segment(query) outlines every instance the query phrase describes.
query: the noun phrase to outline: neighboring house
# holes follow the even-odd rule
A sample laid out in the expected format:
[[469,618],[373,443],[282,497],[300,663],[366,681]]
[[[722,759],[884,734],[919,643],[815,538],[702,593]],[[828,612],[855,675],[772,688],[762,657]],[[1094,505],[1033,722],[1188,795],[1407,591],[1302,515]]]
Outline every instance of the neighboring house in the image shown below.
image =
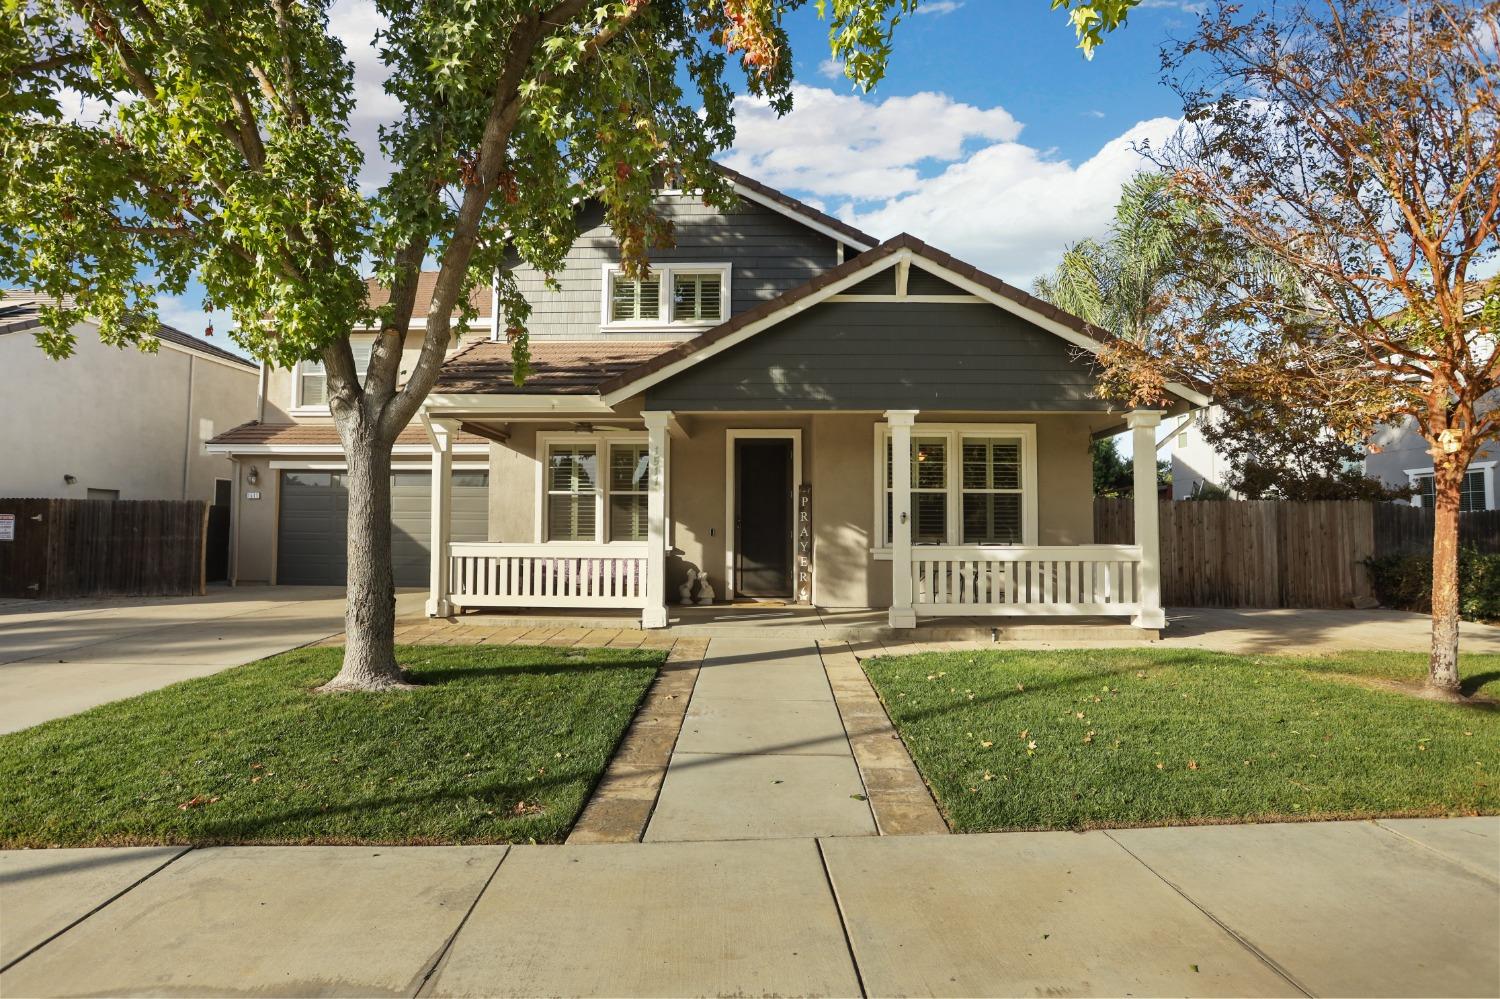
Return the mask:
[[[727,170],[740,201],[723,214],[683,192],[662,192],[657,206],[676,226],[674,247],[653,252],[650,278],[630,281],[619,274],[617,245],[595,204],[580,207],[580,232],[555,289],[520,265],[515,274],[531,302],[532,375],[519,390],[511,382],[510,353],[487,293],[478,302],[481,327],[451,354],[419,418],[396,445],[397,583],[428,586],[431,615],[465,607],[618,607],[639,609],[646,626],[662,626],[683,585],[705,573],[717,598],[887,609],[894,627],[937,615],[1016,614],[1124,615],[1146,628],[1161,627],[1154,490],[1138,490],[1137,546],[1093,545],[1090,439],[1132,427],[1142,482],[1155,483],[1154,442],[1160,419],[1208,401],[1178,385],[1168,410],[1137,410],[1096,396],[1092,352],[1104,333],[908,235],[883,242],[795,200]],[[323,402],[320,371],[308,365],[269,378],[265,414],[213,442],[239,466],[237,575],[240,581],[337,582],[343,580],[344,499],[339,445]],[[357,355],[371,335],[355,332]]]
[[[1409,502],[1417,506],[1431,505],[1433,493],[1433,462],[1428,443],[1421,435],[1414,420],[1408,419],[1399,425],[1383,427],[1370,438],[1370,447],[1363,461],[1363,473],[1395,488],[1417,487]],[[1211,406],[1183,417],[1176,428],[1162,438],[1159,449],[1170,454],[1172,465],[1172,499],[1191,499],[1205,483],[1228,489],[1230,463],[1205,438],[1201,425],[1220,416],[1219,407]],[[1495,469],[1500,447],[1487,443],[1470,463],[1461,495],[1462,511],[1500,509],[1500,496],[1496,492]]]
[[1203,424],[1219,417],[1221,412],[1216,405],[1180,417],[1160,441],[1158,449],[1171,463],[1171,500],[1193,499],[1204,487],[1228,488],[1230,469],[1228,461],[1209,442],[1203,432]]
[[74,326],[76,353],[60,362],[49,358],[31,335],[40,325],[38,308],[55,301],[23,290],[4,290],[0,304],[0,497],[147,500],[198,500],[228,505],[234,464],[204,447],[207,441],[255,413],[258,385],[257,365],[206,341],[165,325],[156,330],[159,347],[155,354],[102,344],[96,324],[85,319]]
[[[1408,419],[1398,426],[1381,428],[1372,438],[1372,447],[1364,461],[1365,473],[1397,488],[1412,486],[1417,488],[1410,501],[1415,506],[1430,506],[1433,501],[1433,460],[1428,443],[1421,435],[1414,420]],[[1461,493],[1461,511],[1500,509],[1500,498],[1496,494],[1495,467],[1500,448],[1493,443],[1482,446],[1468,467]]]

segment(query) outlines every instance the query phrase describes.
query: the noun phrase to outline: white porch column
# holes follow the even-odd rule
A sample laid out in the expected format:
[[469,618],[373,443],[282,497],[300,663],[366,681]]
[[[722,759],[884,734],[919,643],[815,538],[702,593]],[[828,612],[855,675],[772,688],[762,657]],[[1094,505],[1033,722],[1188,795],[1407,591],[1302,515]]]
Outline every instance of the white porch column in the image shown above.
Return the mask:
[[916,620],[913,604],[913,586],[911,565],[911,434],[917,410],[891,410],[885,414],[890,429],[892,505],[892,601],[889,613],[889,625],[893,628],[915,628]]
[[1161,599],[1161,584],[1158,496],[1156,460],[1156,432],[1162,416],[1158,411],[1136,410],[1127,414],[1127,426],[1132,430],[1135,543],[1141,551],[1138,594],[1140,609],[1131,622],[1138,627],[1155,629],[1166,626]]
[[449,547],[451,539],[452,459],[452,443],[457,425],[449,421],[427,420],[424,415],[423,420],[432,442],[430,587],[426,610],[428,617],[447,617],[453,612],[449,599]]
[[648,479],[648,526],[646,592],[647,601],[642,613],[642,628],[662,628],[668,625],[665,570],[667,527],[666,489],[669,475],[670,446],[669,425],[672,415],[669,411],[647,411],[642,414],[648,433],[649,466]]

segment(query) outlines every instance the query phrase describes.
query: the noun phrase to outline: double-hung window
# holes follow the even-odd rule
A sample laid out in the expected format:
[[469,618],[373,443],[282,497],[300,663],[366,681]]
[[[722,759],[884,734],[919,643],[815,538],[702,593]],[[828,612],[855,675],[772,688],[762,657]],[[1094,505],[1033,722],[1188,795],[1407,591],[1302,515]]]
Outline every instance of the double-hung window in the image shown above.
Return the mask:
[[729,285],[731,267],[727,264],[699,264],[663,263],[653,267],[649,276],[642,279],[629,279],[611,265],[606,266],[604,274],[605,299],[602,320],[606,327],[658,329],[677,327],[699,328],[714,325],[728,319]]
[[[1035,429],[1028,425],[916,425],[911,434],[911,536],[914,545],[1000,545],[1036,543]],[[888,430],[879,428],[880,452],[885,457],[877,474],[881,489],[880,548],[889,547],[893,536],[892,452]]]
[[647,442],[637,439],[606,439],[605,438],[542,440],[543,458],[541,499],[544,505],[538,541],[581,542],[643,542],[647,538],[648,512],[649,454]]
[[[326,407],[328,403],[327,378],[322,360],[305,360],[298,363],[295,373],[296,391],[296,407],[302,409],[318,409]],[[373,349],[374,337],[356,337],[349,338],[357,376],[363,382]]]

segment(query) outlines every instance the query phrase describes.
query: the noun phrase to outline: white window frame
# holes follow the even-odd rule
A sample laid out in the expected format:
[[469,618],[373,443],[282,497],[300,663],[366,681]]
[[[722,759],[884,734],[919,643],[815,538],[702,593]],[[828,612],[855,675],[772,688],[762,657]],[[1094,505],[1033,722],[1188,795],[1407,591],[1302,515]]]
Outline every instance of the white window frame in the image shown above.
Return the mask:
[[[1465,470],[1466,474],[1478,471],[1483,473],[1484,510],[1496,510],[1495,491],[1495,469],[1498,461],[1472,461]],[[1402,469],[1412,489],[1418,488],[1417,478],[1424,476],[1435,476],[1435,468],[1431,466],[1424,468]],[[1420,490],[1411,496],[1410,501],[1411,505],[1419,508],[1423,505]]]
[[[326,402],[322,404],[308,404],[302,400],[302,378],[305,365],[318,364],[321,368],[321,362],[308,361],[304,360],[292,365],[292,407],[289,412],[295,416],[325,416],[331,414]],[[351,349],[357,341],[368,346],[362,363],[357,353],[355,363],[357,375],[360,379],[364,378],[374,343],[374,334],[367,337],[356,334],[350,335]],[[325,391],[326,397],[326,371],[324,371]]]
[[[943,544],[950,546],[989,548],[1008,548],[1038,545],[1038,522],[1039,486],[1035,424],[998,423],[937,424],[917,422],[912,425],[910,435],[913,441],[923,438],[945,438],[947,455],[947,538]],[[962,538],[962,442],[965,437],[1016,438],[1021,444],[1022,541],[1018,544],[964,545]],[[888,488],[886,455],[889,448],[890,430],[888,423],[877,422],[874,431],[873,457],[875,466],[875,489],[872,537],[876,543],[871,550],[877,559],[889,559],[891,555],[890,541],[885,535],[885,501]],[[913,548],[931,547],[914,543]]]
[[[705,263],[671,262],[654,264],[651,269],[652,276],[659,279],[658,320],[640,320],[612,321],[613,284],[622,274],[620,267],[613,263],[603,264],[600,318],[601,329],[615,331],[699,331],[722,324],[732,316],[731,287],[732,263]],[[719,319],[696,320],[676,320],[671,314],[673,277],[684,274],[697,275],[718,275],[721,281],[721,315]]]
[[[608,541],[608,474],[609,448],[616,444],[637,446],[650,444],[646,432],[537,432],[534,457],[535,472],[534,543],[564,546],[573,546],[611,544],[620,546],[642,545],[646,542]],[[551,446],[593,445],[596,449],[595,513],[595,531],[593,540],[553,540],[547,537],[548,503],[547,477]]]

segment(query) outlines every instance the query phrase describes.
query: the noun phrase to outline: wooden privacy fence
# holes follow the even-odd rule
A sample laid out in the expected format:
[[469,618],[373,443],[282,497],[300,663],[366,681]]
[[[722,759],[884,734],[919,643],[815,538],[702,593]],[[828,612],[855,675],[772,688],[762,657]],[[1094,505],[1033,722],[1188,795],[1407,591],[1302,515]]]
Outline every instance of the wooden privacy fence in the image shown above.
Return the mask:
[[[1400,504],[1357,501],[1288,502],[1284,501],[1176,501],[1159,503],[1163,603],[1184,606],[1337,608],[1373,597],[1364,561],[1373,556],[1425,552],[1431,549],[1433,511]],[[1133,499],[1098,498],[1095,502],[1095,544],[1134,544]],[[1464,514],[1460,520],[1463,543],[1489,552],[1500,551],[1500,510]]]
[[202,501],[112,501],[56,499],[0,499],[0,597],[53,598],[110,595],[190,595],[203,593],[208,506]]

